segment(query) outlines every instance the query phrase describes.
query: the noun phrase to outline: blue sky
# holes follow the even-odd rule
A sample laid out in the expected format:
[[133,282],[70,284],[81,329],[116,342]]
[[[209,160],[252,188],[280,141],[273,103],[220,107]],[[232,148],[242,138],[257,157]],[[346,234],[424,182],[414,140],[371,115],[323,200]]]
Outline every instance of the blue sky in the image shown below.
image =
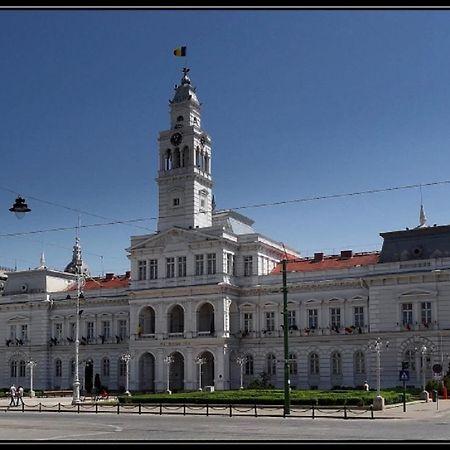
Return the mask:
[[[0,188],[0,265],[22,269],[37,267],[43,250],[49,267],[61,270],[70,261],[79,213],[82,226],[120,220],[147,219],[127,225],[107,225],[80,229],[83,256],[95,276],[105,272],[123,273],[130,268],[126,253],[130,236],[154,232],[158,210],[157,175],[158,133],[169,128],[169,100],[186,64],[202,105],[203,128],[212,136],[214,192],[218,209],[223,209],[411,185],[450,180],[450,10],[138,10],[0,10],[0,141],[3,167]],[[300,251],[305,256],[322,251],[328,254],[344,250],[365,251],[380,250],[382,241],[378,233],[418,226],[421,192],[429,224],[450,224],[448,205],[449,183],[419,188],[238,210],[254,220],[257,231]],[[18,193],[25,197],[33,211],[19,222],[8,210]],[[183,44],[188,47],[188,58],[173,57],[173,49]],[[57,228],[70,228],[64,231],[46,231]]]

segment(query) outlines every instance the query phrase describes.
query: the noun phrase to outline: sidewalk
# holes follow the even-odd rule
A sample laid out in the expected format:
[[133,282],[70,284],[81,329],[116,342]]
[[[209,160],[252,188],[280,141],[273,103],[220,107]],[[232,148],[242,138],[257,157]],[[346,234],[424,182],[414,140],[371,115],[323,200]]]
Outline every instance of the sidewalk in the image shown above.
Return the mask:
[[[406,412],[403,411],[403,403],[392,405],[386,405],[384,410],[380,411],[374,411],[374,419],[400,419],[419,420],[442,419],[443,417],[450,418],[450,400],[443,400],[441,399],[437,402],[428,401],[430,402],[419,401],[411,402],[406,404]],[[24,402],[26,407],[37,407],[40,405],[45,408],[58,407],[58,405],[69,409],[73,408],[71,395],[63,397],[24,397]],[[112,395],[108,400],[101,400],[95,401],[90,396],[80,403],[81,407],[85,406],[89,409],[90,406],[95,405],[114,408],[111,403],[118,399]],[[0,398],[0,408],[2,411],[11,410],[21,410],[23,406],[12,406],[8,408],[10,400],[7,396],[7,398]],[[132,405],[128,405],[127,409],[134,409]]]
[[411,419],[415,420],[422,419],[428,419],[437,418],[445,416],[450,416],[450,399],[446,400],[439,399],[437,403],[432,401],[426,402],[422,400],[408,403],[406,405],[406,413],[403,409],[403,403],[392,405],[387,405],[383,411],[378,411],[375,413],[377,418],[402,419]]

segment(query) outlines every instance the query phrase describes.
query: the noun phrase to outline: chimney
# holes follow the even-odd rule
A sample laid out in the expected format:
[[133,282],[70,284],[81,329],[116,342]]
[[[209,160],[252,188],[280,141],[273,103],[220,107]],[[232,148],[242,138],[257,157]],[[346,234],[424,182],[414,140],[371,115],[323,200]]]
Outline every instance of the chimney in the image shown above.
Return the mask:
[[110,280],[113,279],[114,275],[114,273],[112,272],[108,272],[107,274],[106,272],[105,278],[106,280]]
[[318,262],[323,261],[323,256],[325,255],[321,252],[317,253],[314,253],[314,262]]
[[353,250],[342,250],[341,253],[341,258],[345,258],[346,259],[351,258],[353,254],[352,251]]

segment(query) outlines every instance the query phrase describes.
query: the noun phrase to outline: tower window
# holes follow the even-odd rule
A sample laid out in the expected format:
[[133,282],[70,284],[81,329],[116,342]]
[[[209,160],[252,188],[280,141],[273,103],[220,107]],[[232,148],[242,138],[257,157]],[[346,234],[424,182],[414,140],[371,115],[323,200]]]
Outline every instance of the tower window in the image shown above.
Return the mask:
[[184,117],[180,115],[180,116],[177,117],[177,122],[180,122],[184,120]]
[[173,201],[173,206],[179,206],[180,204],[180,199],[178,198],[174,198]]

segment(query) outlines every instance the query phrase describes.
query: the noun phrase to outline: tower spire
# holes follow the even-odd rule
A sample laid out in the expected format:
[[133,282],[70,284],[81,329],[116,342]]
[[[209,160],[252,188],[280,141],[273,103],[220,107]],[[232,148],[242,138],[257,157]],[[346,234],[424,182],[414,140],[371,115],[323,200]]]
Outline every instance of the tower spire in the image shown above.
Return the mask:
[[423,228],[428,226],[426,224],[427,220],[424,209],[423,203],[422,190],[421,185],[420,187],[421,203],[420,207],[419,220],[419,225],[415,228]]

